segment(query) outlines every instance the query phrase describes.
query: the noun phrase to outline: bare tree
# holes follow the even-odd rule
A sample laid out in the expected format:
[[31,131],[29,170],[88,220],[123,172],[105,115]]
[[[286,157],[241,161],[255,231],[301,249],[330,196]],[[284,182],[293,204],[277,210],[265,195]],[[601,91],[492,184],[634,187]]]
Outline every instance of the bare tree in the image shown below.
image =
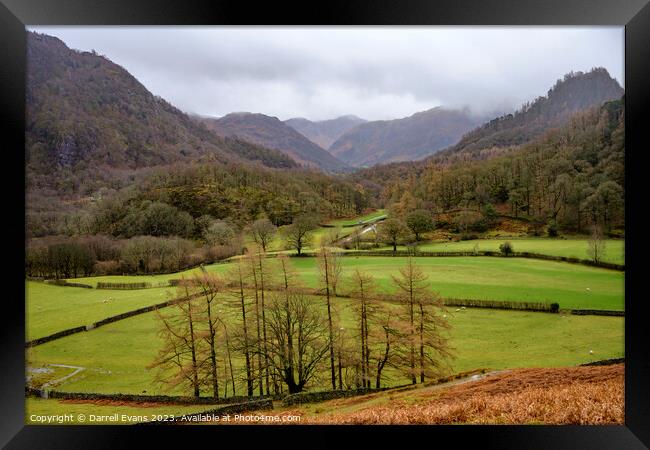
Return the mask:
[[419,360],[420,382],[424,383],[426,378],[431,378],[445,375],[450,369],[448,362],[454,356],[451,350],[447,333],[450,328],[450,325],[443,314],[445,309],[440,298],[434,295],[420,297],[417,302],[418,309],[417,313]]
[[[259,288],[261,304],[262,322],[262,329],[263,345],[266,345],[267,339],[267,332],[265,312],[265,293],[267,289],[266,281],[269,275],[266,265],[266,255],[261,248],[257,248],[258,252],[255,256],[257,273],[259,281]],[[265,378],[267,395],[270,391],[269,382],[270,378],[269,369],[269,363],[268,359],[265,359]],[[275,386],[275,392],[277,395],[277,386]],[[268,354],[265,349],[264,354]]]
[[224,288],[224,283],[222,279],[216,275],[204,272],[195,275],[189,280],[185,280],[184,284],[190,286],[190,293],[194,293],[199,294],[203,301],[203,309],[201,312],[201,321],[203,325],[203,334],[207,345],[209,376],[211,383],[214,398],[219,398],[218,369],[217,352],[218,343],[217,330],[221,321],[216,310],[217,296]]
[[362,272],[357,268],[352,274],[351,283],[352,281],[353,289],[351,296],[354,300],[355,308],[358,319],[358,327],[360,339],[360,366],[361,378],[363,387],[370,387],[370,364],[369,321],[372,309],[371,300],[375,290],[375,283],[372,275]]
[[591,258],[596,262],[600,262],[605,254],[606,249],[604,237],[602,229],[599,225],[592,225],[592,232],[590,238],[588,242],[588,253]]
[[375,364],[376,368],[375,387],[380,389],[381,385],[384,367],[395,366],[394,362],[396,354],[395,351],[395,342],[399,341],[400,337],[399,332],[391,326],[392,316],[388,313],[384,315],[378,316],[376,331],[373,328],[373,332],[368,339],[373,339],[377,342],[378,350],[374,352],[369,352],[369,357]]
[[320,273],[320,282],[326,297],[330,348],[330,357],[331,375],[332,389],[336,389],[336,376],[334,348],[334,339],[332,315],[331,297],[333,294],[333,286],[337,285],[337,280],[340,273],[340,258],[337,254],[332,252],[329,248],[322,246],[319,250],[317,257]]
[[414,385],[417,381],[417,375],[419,371],[420,382],[424,382],[426,376],[434,371],[433,369],[442,367],[445,359],[451,356],[448,346],[448,341],[443,335],[449,326],[446,320],[435,312],[435,308],[442,308],[442,303],[433,296],[430,285],[427,281],[427,276],[413,262],[413,258],[409,257],[407,261],[407,265],[399,270],[401,276],[397,277],[393,276],[393,280],[399,291],[398,297],[403,311],[402,318],[404,322],[404,342],[407,348],[404,354],[407,368],[406,372]]
[[[226,323],[221,319],[219,319],[223,328],[224,332],[226,353],[228,364],[226,368],[226,381],[227,379],[227,373],[229,367],[229,373],[234,397],[236,394],[235,379],[232,361],[230,341],[229,337],[228,330]],[[226,384],[226,390],[224,395],[227,397],[227,381]]]
[[[257,336],[256,343],[257,346],[265,344],[262,337],[261,316],[261,312],[258,268],[257,267],[255,255],[249,252],[245,257],[247,261],[247,265],[251,275],[253,283],[255,303],[256,332]],[[258,375],[260,396],[264,396],[264,367],[262,363],[263,353],[261,349],[257,348],[255,351],[258,361]]]
[[[271,294],[268,309],[268,333],[266,346],[258,345],[256,349],[263,351],[278,375],[287,387],[289,394],[300,392],[304,389],[306,384],[315,377],[331,346],[328,338],[327,323],[322,319],[322,315],[315,305],[303,294],[292,292],[287,296],[277,293]],[[289,343],[290,339],[294,344],[289,352]]]
[[262,218],[253,222],[248,229],[248,231],[255,243],[260,246],[264,252],[266,252],[270,243],[271,243],[277,231],[277,227],[266,218]]
[[378,235],[380,240],[393,247],[393,252],[396,252],[398,243],[407,236],[409,231],[405,224],[401,220],[394,218],[388,218],[379,225],[379,230]]
[[[199,357],[201,350],[198,334],[196,317],[199,313],[197,306],[191,301],[179,303],[165,315],[159,310],[155,310],[160,326],[158,335],[164,342],[154,361],[146,368],[157,369],[155,381],[169,388],[185,384],[191,388],[195,397],[199,397],[202,381],[199,374],[203,364]],[[187,286],[181,287],[188,296]]]
[[310,216],[298,216],[292,224],[286,227],[285,232],[286,240],[289,247],[296,250],[298,255],[301,255],[304,247],[310,244],[310,232],[317,227],[317,220]]
[[253,373],[250,350],[251,341],[248,330],[248,321],[246,313],[247,301],[246,290],[245,292],[247,273],[244,259],[241,258],[236,261],[233,269],[228,275],[228,279],[232,281],[233,286],[231,294],[235,300],[235,306],[241,309],[242,325],[242,343],[241,347],[245,360],[246,381],[248,397],[253,396]]

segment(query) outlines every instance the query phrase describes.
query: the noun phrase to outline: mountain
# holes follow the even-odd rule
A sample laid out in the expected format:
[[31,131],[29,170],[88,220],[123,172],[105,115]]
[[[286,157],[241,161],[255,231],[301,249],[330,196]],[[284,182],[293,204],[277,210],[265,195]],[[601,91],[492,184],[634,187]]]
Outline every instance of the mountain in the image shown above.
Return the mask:
[[566,75],[549,90],[546,97],[539,97],[531,103],[526,103],[519,111],[498,117],[465,135],[458,143],[435,156],[444,156],[459,153],[465,153],[475,155],[486,149],[514,146],[528,142],[544,133],[548,129],[558,127],[567,122],[571,115],[578,111],[601,105],[608,101],[620,99],[624,93],[623,88],[609,74],[605,68],[595,68],[588,72],[572,72]]
[[468,110],[454,110],[437,107],[402,119],[366,122],[353,128],[333,143],[329,149],[330,153],[350,165],[360,167],[399,161],[407,161],[425,158],[439,150],[457,142],[463,134],[483,122],[485,118],[470,114]]
[[[501,152],[496,152],[485,158],[457,157],[438,157],[416,162],[404,162],[375,166],[357,171],[348,176],[351,181],[359,184],[383,207],[396,214],[416,208],[422,208],[441,213],[456,213],[460,211],[472,211],[473,219],[467,215],[463,220],[475,220],[472,231],[483,233],[495,217],[495,213],[526,220],[525,229],[538,234],[548,224],[553,224],[566,231],[582,233],[588,231],[591,225],[598,224],[612,236],[620,236],[624,233],[625,165],[625,96],[618,99],[575,112],[563,125],[548,130],[526,143]],[[456,230],[461,223],[449,220],[446,226]]]
[[312,121],[302,118],[292,118],[283,122],[290,126],[316,144],[325,149],[327,149],[340,137],[345,133],[356,126],[368,121],[352,115],[346,115],[335,119],[319,121]]
[[295,167],[296,163],[282,153],[235,139],[225,139],[210,131],[161,98],[153,95],[134,77],[122,67],[93,52],[82,52],[70,49],[59,39],[46,35],[29,32],[27,36],[26,137],[26,156],[28,179],[32,185],[49,185],[55,189],[60,189],[62,176],[75,185],[108,177],[112,171],[131,170],[207,157],[219,161],[252,162],[272,167]]
[[236,137],[258,145],[278,150],[286,154],[299,163],[308,167],[317,168],[332,172],[347,171],[348,166],[311,141],[291,127],[276,118],[257,113],[240,112],[229,114],[220,118],[201,118],[197,120],[219,135],[229,137]]

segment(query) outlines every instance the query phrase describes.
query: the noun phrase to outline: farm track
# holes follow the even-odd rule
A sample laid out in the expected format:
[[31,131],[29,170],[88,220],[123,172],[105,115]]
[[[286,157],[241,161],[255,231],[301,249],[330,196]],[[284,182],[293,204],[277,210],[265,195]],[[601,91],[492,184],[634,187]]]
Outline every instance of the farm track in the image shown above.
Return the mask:
[[63,377],[47,382],[42,385],[42,389],[45,389],[51,386],[59,384],[64,381],[76,375],[85,369],[84,367],[68,365],[60,364],[48,364],[48,366],[55,367],[67,368],[71,369],[75,369],[73,372]]

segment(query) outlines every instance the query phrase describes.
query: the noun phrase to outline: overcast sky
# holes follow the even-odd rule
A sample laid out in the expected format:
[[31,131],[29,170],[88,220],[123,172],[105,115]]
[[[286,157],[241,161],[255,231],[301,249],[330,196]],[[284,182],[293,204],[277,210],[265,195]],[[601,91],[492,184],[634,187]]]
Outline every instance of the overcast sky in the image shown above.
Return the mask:
[[126,69],[150,90],[186,112],[217,116],[239,111],[259,112],[285,120],[296,116],[321,121],[350,113],[369,120],[400,118],[437,106],[459,107],[468,106],[475,111],[483,112],[518,108],[524,102],[545,94],[555,81],[569,71],[587,71],[601,65],[623,86],[624,80],[624,36],[622,27],[232,27],[34,27],[29,29],[59,37],[71,48],[88,51],[93,49]]

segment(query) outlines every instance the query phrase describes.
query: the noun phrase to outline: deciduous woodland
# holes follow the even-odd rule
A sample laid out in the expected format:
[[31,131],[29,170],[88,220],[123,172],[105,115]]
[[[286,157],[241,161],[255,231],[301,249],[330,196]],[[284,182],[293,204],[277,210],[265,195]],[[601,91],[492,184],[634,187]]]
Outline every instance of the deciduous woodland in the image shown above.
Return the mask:
[[[140,412],[142,402],[166,414],[197,413],[215,407],[271,398],[281,414],[295,412],[317,423],[622,423],[622,381],[617,368],[574,367],[605,360],[619,362],[623,355],[625,199],[625,90],[602,67],[562,75],[545,95],[528,101],[514,112],[488,118],[449,108],[437,108],[396,120],[368,121],[351,115],[319,122],[296,118],[284,121],[261,114],[236,113],[217,119],[189,115],[152,93],[124,68],[98,53],[74,50],[55,37],[28,31],[26,154],[26,306],[28,387],[34,392],[55,391],[49,399],[28,398],[28,411],[59,413],[74,404],[79,411],[105,400],[107,411]],[[355,401],[331,398],[362,395],[363,408],[336,413],[335,408]],[[540,375],[531,387],[509,391],[502,386]],[[571,414],[562,414],[555,399],[568,394]],[[553,410],[523,411],[520,404],[529,400]],[[577,383],[564,387],[555,372],[565,370]],[[488,380],[444,390],[454,381],[473,383],[472,375]],[[581,392],[596,392],[603,402],[581,398]],[[327,400],[322,413],[307,403]],[[489,387],[492,380],[505,380],[496,391]],[[502,416],[508,407],[522,417]],[[548,385],[538,381],[547,375],[555,381]],[[589,413],[576,411],[579,404],[588,405]],[[591,372],[605,378],[590,382]],[[405,402],[387,402],[395,395]]]

